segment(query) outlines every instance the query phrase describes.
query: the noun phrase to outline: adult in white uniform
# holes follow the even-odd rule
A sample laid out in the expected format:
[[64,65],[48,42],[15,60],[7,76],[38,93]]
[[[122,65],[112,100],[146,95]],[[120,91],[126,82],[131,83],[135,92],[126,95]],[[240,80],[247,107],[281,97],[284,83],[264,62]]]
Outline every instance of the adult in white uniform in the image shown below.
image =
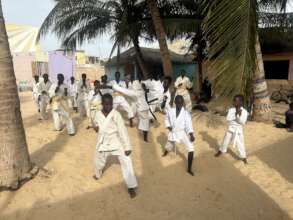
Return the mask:
[[89,92],[91,89],[91,87],[89,81],[88,82],[86,74],[82,74],[82,78],[78,84],[78,93],[77,97],[78,109],[79,112],[81,117],[86,117],[84,116],[90,117],[89,113],[90,113],[89,109],[88,96]]
[[223,143],[219,149],[219,151],[214,156],[218,157],[224,153],[226,153],[229,145],[233,140],[233,147],[236,147],[239,153],[239,155],[242,161],[246,164],[247,164],[247,158],[244,140],[243,127],[246,124],[248,116],[248,112],[243,108],[244,97],[241,95],[236,95],[233,100],[233,103],[234,107],[230,108],[227,115],[228,128],[225,135]]
[[[133,125],[133,122],[134,114],[129,104],[123,95],[116,91],[115,90],[112,94],[113,97],[114,107],[116,109],[120,108],[127,112],[128,118],[130,123],[130,127],[134,126]],[[116,72],[115,75],[115,80],[112,80],[110,83],[111,86],[116,85],[120,86],[121,87],[126,88],[126,84],[125,81],[120,80],[120,72]]]
[[34,76],[34,81],[32,86],[33,94],[33,99],[36,105],[38,112],[39,114],[40,112],[40,100],[39,85],[40,81],[39,83],[39,76],[37,75]]
[[127,129],[125,126],[124,121],[120,113],[113,108],[113,99],[110,94],[106,94],[102,96],[102,110],[97,112],[96,116],[94,121],[95,129],[98,133],[98,140],[97,144],[94,158],[95,168],[95,174],[94,178],[97,179],[101,178],[108,156],[117,156],[121,166],[122,174],[128,188],[129,193],[131,198],[136,196],[135,188],[138,186],[136,178],[134,172],[132,162],[130,155],[132,151],[132,147],[130,143],[128,134]]
[[172,151],[176,144],[184,144],[188,152],[188,161],[187,172],[193,176],[194,174],[192,170],[192,166],[194,154],[194,148],[193,143],[195,139],[194,136],[194,132],[192,124],[192,120],[190,114],[184,107],[184,101],[182,95],[175,96],[175,103],[176,107],[167,112],[165,120],[165,124],[169,131],[167,144],[165,146],[165,151],[163,157],[167,155],[171,151]]
[[54,126],[57,131],[62,131],[65,125],[67,129],[67,133],[71,136],[75,136],[75,129],[70,113],[70,109],[68,105],[68,87],[64,82],[64,78],[63,74],[58,74],[57,76],[58,82],[57,84],[53,84],[50,89],[51,104]]
[[52,85],[53,84],[49,81],[49,77],[48,74],[43,74],[43,81],[39,83],[39,87],[40,101],[40,107],[41,119],[47,119],[47,115],[46,117],[47,111],[47,107],[49,104],[50,99],[49,95],[49,91]]
[[69,106],[74,109],[77,113],[78,108],[76,107],[78,107],[77,102],[78,84],[75,81],[75,79],[73,76],[70,78],[69,91]]
[[191,113],[192,109],[192,105],[191,98],[189,92],[189,91],[192,87],[193,86],[192,83],[188,77],[186,76],[185,71],[182,71],[180,76],[176,79],[175,83],[174,87],[175,86],[176,91],[175,98],[178,94],[179,95],[183,96],[185,104],[185,108]]

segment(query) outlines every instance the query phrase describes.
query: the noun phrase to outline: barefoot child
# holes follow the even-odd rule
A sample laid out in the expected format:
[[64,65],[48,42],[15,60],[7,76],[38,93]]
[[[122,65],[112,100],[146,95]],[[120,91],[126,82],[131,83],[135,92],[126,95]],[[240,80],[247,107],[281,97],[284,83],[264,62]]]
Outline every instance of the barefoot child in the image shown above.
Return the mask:
[[241,95],[236,95],[233,100],[233,103],[234,107],[230,108],[226,119],[228,123],[228,129],[226,132],[223,143],[219,150],[215,155],[217,157],[227,152],[228,145],[229,145],[232,140],[233,142],[233,147],[237,146],[236,147],[239,153],[239,155],[242,161],[246,164],[247,164],[245,145],[244,142],[243,127],[247,121],[248,113],[243,107],[244,97]]
[[113,108],[113,98],[110,94],[106,94],[102,96],[102,110],[97,112],[94,122],[94,128],[98,134],[98,140],[97,144],[94,158],[95,168],[95,174],[94,178],[98,180],[101,176],[107,160],[107,157],[112,155],[117,156],[121,166],[122,174],[128,188],[128,191],[131,198],[135,197],[136,193],[135,189],[137,186],[137,181],[134,172],[131,157],[130,159],[131,149],[131,145],[129,139],[128,133],[122,117],[120,113]]
[[70,109],[68,103],[68,87],[64,82],[64,75],[62,74],[58,74],[57,76],[58,82],[57,84],[53,84],[50,89],[49,93],[51,98],[50,102],[51,104],[52,113],[54,125],[56,131],[62,131],[65,125],[67,129],[67,133],[71,136],[75,136],[75,128],[70,113]]
[[165,124],[169,131],[167,144],[165,146],[165,151],[163,157],[167,155],[175,146],[176,143],[181,143],[185,145],[187,149],[188,153],[188,165],[187,172],[193,176],[194,174],[192,170],[192,165],[194,154],[194,148],[193,143],[195,140],[194,136],[194,132],[192,124],[192,120],[190,114],[184,107],[184,100],[181,95],[177,95],[175,99],[175,103],[176,107],[169,110],[167,113],[165,120]]
[[88,101],[89,99],[90,116],[89,121],[89,125],[87,128],[87,129],[92,128],[94,119],[97,112],[101,110],[101,100],[102,94],[100,90],[100,81],[96,80],[94,83],[94,89],[89,92],[89,96]]

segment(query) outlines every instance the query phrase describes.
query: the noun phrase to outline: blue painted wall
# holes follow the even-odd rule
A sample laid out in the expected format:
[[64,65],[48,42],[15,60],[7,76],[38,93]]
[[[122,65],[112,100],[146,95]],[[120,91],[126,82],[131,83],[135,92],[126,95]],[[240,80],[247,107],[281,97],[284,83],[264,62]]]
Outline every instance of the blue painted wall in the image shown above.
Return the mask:
[[[186,74],[189,78],[193,80],[194,86],[196,85],[198,72],[198,67],[196,63],[188,64],[177,64],[173,63],[173,72],[174,72],[173,76],[173,80],[175,80],[180,74],[182,70],[185,70]],[[105,68],[105,72],[107,75],[109,80],[114,80],[114,78],[116,70],[116,66],[112,66],[106,65]],[[121,77],[122,81],[124,78],[124,68],[122,67],[120,69]]]

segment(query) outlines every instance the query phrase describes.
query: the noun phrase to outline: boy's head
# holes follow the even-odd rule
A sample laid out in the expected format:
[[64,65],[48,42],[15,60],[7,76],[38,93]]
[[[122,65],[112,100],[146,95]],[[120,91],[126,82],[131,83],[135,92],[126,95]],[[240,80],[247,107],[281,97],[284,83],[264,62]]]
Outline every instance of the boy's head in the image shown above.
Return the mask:
[[168,88],[170,85],[172,81],[172,78],[167,76],[168,77],[164,77],[163,82],[163,86],[164,88]]
[[44,83],[45,82],[47,82],[49,78],[48,74],[44,73],[46,74],[43,74]]
[[82,75],[82,80],[85,81],[87,77],[87,76],[84,72]]
[[293,102],[289,104],[290,111],[291,109],[293,112]]
[[63,74],[59,73],[57,76],[57,79],[59,83],[63,83],[64,82],[64,78]]
[[35,82],[38,83],[39,81],[39,77],[40,76],[36,75],[34,77]]
[[243,106],[244,102],[244,96],[242,95],[236,95],[237,96],[234,96],[233,100],[233,104],[235,107],[239,107],[238,108]]
[[71,77],[70,80],[72,84],[75,82],[75,78],[73,77]]
[[108,78],[107,75],[103,75],[101,78],[102,83],[107,83]]
[[94,86],[95,90],[99,89],[100,87],[100,81],[99,80],[95,80],[94,82]]
[[111,112],[113,108],[113,97],[109,94],[104,94],[102,97],[102,101],[103,111],[107,113]]
[[175,98],[175,101],[176,109],[181,109],[184,105],[184,101],[183,96],[179,95],[178,94]]
[[115,72],[115,78],[116,80],[120,80],[120,77],[121,75],[119,71]]
[[181,75],[180,73],[181,77],[184,77],[186,74],[185,70],[181,70]]

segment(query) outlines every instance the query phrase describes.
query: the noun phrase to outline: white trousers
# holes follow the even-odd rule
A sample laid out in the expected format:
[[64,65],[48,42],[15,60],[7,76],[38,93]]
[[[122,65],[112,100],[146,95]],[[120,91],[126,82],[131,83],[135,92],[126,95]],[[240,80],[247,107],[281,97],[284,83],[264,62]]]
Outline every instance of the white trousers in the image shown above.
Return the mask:
[[91,109],[90,112],[89,122],[89,126],[94,126],[94,122],[95,116],[98,111],[95,109]]
[[129,104],[123,96],[114,96],[113,103],[115,109],[116,109],[120,107],[126,112],[127,112],[128,116],[129,120],[130,119],[134,117],[134,114]]
[[132,161],[130,156],[126,156],[123,152],[117,151],[103,152],[99,152],[97,149],[94,156],[95,171],[95,175],[98,179],[102,176],[103,170],[106,164],[108,156],[117,156],[121,166],[122,174],[128,188],[135,188],[138,186],[136,178],[134,173]]
[[242,131],[241,133],[237,133],[236,137],[235,135],[235,132],[227,131],[224,138],[222,146],[221,145],[220,150],[222,153],[226,153],[229,145],[233,139],[234,144],[237,149],[239,153],[240,158],[244,159],[245,157],[246,159],[246,151],[244,141],[244,137]]
[[191,114],[192,110],[192,104],[190,95],[188,90],[183,91],[185,92],[176,93],[175,98],[178,94],[179,95],[183,96],[184,101],[186,110],[190,112]]
[[78,110],[80,114],[81,117],[86,117],[84,116],[90,117],[90,113],[89,104],[88,100],[80,99],[79,98],[77,105],[78,103]]
[[40,111],[41,117],[42,119],[46,119],[47,117],[46,118],[47,107],[49,103],[49,97],[46,95],[41,95],[40,100]]
[[57,131],[63,130],[62,129],[66,124],[67,132],[69,135],[75,134],[75,129],[72,118],[71,119],[70,114],[62,109],[57,109],[59,110],[54,110],[52,111],[54,126]]
[[[175,147],[175,145],[176,143],[181,144],[183,144],[188,152],[194,152],[194,146],[192,142],[190,140],[188,136],[185,132],[179,132],[181,133],[176,135],[176,140],[175,140],[172,138],[168,138],[168,140],[165,146],[165,150],[169,151],[168,152],[172,151]],[[169,137],[171,134],[172,133],[169,133]]]
[[74,108],[78,107],[76,97],[74,96],[70,96],[68,100],[68,104],[70,108]]
[[138,125],[138,129],[142,131],[149,131],[150,123],[149,114],[149,110],[144,110],[146,111],[139,111],[137,112],[138,116],[138,121],[139,119]]

